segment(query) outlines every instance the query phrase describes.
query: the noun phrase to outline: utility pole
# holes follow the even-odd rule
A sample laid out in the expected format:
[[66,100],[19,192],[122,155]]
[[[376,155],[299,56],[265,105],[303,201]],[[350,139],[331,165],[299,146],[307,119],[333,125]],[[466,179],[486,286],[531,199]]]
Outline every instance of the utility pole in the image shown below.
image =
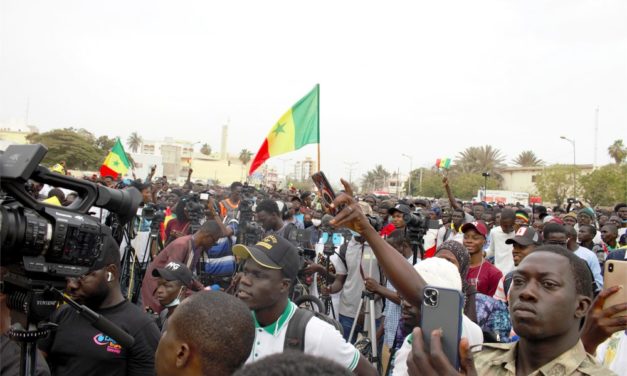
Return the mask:
[[353,170],[355,170],[354,166],[358,164],[358,162],[344,162],[345,165],[348,166],[347,168],[349,172],[349,183],[352,184],[352,174]]

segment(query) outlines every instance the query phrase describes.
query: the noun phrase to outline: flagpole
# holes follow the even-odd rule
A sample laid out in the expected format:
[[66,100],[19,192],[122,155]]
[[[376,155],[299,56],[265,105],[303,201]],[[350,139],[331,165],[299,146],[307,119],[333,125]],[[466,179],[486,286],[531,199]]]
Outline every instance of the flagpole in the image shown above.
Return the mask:
[[320,164],[321,166],[320,159],[320,86],[321,85],[317,84],[317,91],[318,99],[317,103],[318,125],[317,130],[318,128],[318,135],[317,154],[317,170],[320,171]]

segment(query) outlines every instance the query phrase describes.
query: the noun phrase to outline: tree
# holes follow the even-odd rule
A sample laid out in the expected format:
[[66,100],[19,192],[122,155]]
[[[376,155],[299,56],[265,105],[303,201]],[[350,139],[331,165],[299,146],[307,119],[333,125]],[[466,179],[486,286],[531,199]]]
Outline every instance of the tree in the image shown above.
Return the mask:
[[251,160],[253,153],[247,149],[242,149],[240,152],[238,159],[240,160],[243,165],[245,165]]
[[363,175],[362,180],[362,186],[364,191],[371,191],[380,190],[386,187],[388,181],[391,175],[382,165],[376,165],[374,169],[369,171]]
[[[435,169],[430,169],[422,168],[422,184],[420,184],[420,169],[412,171],[412,191],[419,196],[438,198],[446,197],[446,193],[443,186],[442,181],[443,175]],[[448,173],[449,180],[453,195],[457,198],[463,200],[469,200],[476,196],[478,191],[482,188],[485,182],[484,178],[480,174],[472,173],[462,173],[458,171],[452,171]],[[488,189],[496,189],[500,188],[500,182],[495,179],[488,179]]]
[[495,173],[499,172],[504,166],[505,157],[501,153],[499,149],[494,148],[490,145],[484,145],[486,146],[474,147],[469,147],[462,151],[455,160],[456,166],[461,172],[476,173],[488,172]]
[[514,165],[521,167],[532,167],[541,166],[545,163],[541,159],[537,157],[533,151],[529,150],[520,153],[513,161]]
[[127,144],[133,153],[137,153],[137,151],[141,145],[143,141],[141,137],[136,133],[138,132],[134,132],[128,137],[127,142]]
[[567,197],[575,197],[576,195],[572,192],[573,184],[573,167],[570,165],[554,165],[544,169],[541,173],[537,175],[535,184],[539,194],[543,197],[543,201],[552,202],[558,205],[561,205]]
[[211,147],[206,143],[204,143],[201,148],[200,151],[202,154],[206,155],[210,155],[212,151]]
[[623,144],[623,140],[622,139],[620,140],[615,140],[613,144],[612,145],[608,147],[608,153],[615,161],[617,165],[620,165],[627,157],[627,146],[626,148]]
[[37,134],[32,134],[26,137],[32,143],[41,143],[47,147],[48,151],[43,161],[44,164],[52,165],[64,160],[68,169],[97,170],[104,160],[106,153],[98,147],[92,134],[83,130],[77,130],[70,127],[65,129],[56,129],[48,132]]
[[593,171],[589,174],[585,175],[580,178],[581,185],[583,189],[583,198],[593,207],[598,205],[605,206],[614,206],[617,202],[627,202],[627,165],[607,165]]
[[95,146],[102,150],[107,152],[111,150],[117,140],[114,138],[109,138],[108,136],[104,135],[95,139]]

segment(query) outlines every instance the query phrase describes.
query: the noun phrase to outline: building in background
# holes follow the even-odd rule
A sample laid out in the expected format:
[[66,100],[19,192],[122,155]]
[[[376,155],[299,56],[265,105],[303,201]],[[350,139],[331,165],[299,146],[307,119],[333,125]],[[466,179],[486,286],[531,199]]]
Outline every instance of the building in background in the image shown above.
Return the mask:
[[[549,166],[539,166],[535,167],[507,167],[501,171],[501,175],[503,178],[502,189],[508,191],[521,192],[525,192],[533,195],[537,193],[537,189],[535,184],[537,176],[541,174],[545,167],[551,167]],[[588,174],[593,171],[593,164],[583,164],[581,165],[577,165],[577,169],[580,176]]]
[[306,157],[305,160],[300,161],[296,161],[294,165],[294,172],[292,177],[295,181],[302,182],[308,180],[312,174],[316,171],[315,165],[315,161],[310,157]]

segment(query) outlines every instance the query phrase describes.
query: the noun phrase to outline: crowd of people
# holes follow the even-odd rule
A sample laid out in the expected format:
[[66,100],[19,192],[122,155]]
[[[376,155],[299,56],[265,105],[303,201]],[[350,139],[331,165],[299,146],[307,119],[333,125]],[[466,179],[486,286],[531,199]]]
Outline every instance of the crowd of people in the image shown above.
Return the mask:
[[[115,189],[136,188],[142,193],[141,209],[126,230],[112,233],[101,246],[102,258],[86,275],[67,279],[66,294],[116,324],[135,339],[129,349],[92,326],[69,305],[61,305],[49,320],[58,327],[38,345],[44,360],[38,369],[41,375],[286,375],[297,374],[424,375],[458,374],[441,348],[442,332],[422,333],[420,326],[424,286],[457,290],[462,297],[460,356],[461,371],[467,374],[492,375],[582,375],[627,374],[627,301],[609,306],[604,301],[623,292],[624,285],[604,285],[604,267],[611,260],[627,262],[627,204],[621,203],[607,210],[569,201],[567,207],[461,201],[452,196],[449,179],[443,178],[444,199],[379,197],[371,194],[355,195],[346,181],[332,208],[326,207],[315,192],[272,188],[259,189],[235,181],[228,188],[191,183],[191,170],[186,183],[178,187],[164,177],[154,178],[154,169],[146,179],[85,178]],[[31,182],[28,189],[34,197],[51,205],[68,206],[79,196],[72,191]],[[2,374],[16,374],[18,351],[5,337],[10,321],[3,312]],[[314,313],[296,304],[297,287],[334,309]],[[107,226],[112,224],[112,213],[96,207],[91,213]],[[138,293],[133,293],[128,273],[142,275]],[[360,304],[365,293],[374,298],[374,312]],[[358,343],[366,336],[375,339],[367,352]],[[364,314],[375,322],[377,333],[370,333]],[[430,336],[431,349],[425,348],[424,336]]]

